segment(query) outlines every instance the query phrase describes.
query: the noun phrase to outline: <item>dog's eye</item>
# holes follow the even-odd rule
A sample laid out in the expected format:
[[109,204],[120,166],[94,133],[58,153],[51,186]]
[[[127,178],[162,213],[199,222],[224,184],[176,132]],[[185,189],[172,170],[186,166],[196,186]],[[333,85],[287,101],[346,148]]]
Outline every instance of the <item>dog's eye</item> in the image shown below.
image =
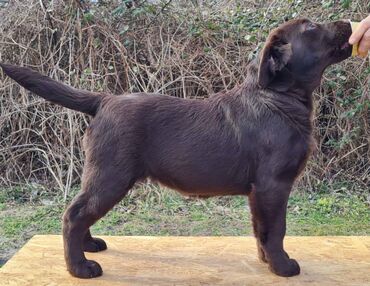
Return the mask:
[[313,30],[317,28],[317,25],[315,23],[309,22],[306,24],[306,31],[309,30]]

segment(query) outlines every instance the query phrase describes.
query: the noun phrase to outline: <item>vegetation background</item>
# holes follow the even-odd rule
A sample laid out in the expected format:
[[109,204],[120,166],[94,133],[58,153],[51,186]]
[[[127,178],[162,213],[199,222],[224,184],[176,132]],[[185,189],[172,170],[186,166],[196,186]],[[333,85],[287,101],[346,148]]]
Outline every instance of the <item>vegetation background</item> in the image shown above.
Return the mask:
[[[311,0],[275,0],[271,1],[201,0],[182,1],[178,0],[136,1],[29,0],[19,1],[1,1],[0,16],[0,61],[31,67],[45,74],[78,88],[117,94],[142,91],[162,93],[178,97],[203,99],[219,91],[230,89],[243,81],[247,63],[258,55],[269,32],[283,22],[292,18],[305,17],[321,23],[347,18],[358,22],[370,13],[369,0]],[[89,118],[84,115],[50,104],[22,89],[0,72],[0,251],[4,251],[4,261],[20,245],[35,232],[60,233],[60,217],[65,205],[78,189],[83,162],[81,140]],[[369,60],[351,58],[326,70],[321,87],[315,93],[315,128],[316,148],[290,202],[291,214],[288,218],[291,228],[289,234],[368,234],[370,194],[370,148],[369,107],[370,71]],[[148,182],[139,186],[105,219],[94,228],[96,232],[114,234],[188,234],[231,235],[250,234],[245,198],[217,198],[206,201],[190,201]]]

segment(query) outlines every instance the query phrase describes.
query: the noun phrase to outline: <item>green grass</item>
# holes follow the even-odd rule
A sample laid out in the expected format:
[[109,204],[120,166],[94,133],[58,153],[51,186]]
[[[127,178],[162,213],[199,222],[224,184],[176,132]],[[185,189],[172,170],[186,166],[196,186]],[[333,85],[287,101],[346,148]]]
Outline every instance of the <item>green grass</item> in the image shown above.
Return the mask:
[[313,196],[305,195],[294,195],[290,198],[289,205],[289,211],[287,216],[288,222],[288,234],[307,235],[369,235],[370,231],[369,227],[370,221],[370,216],[369,205],[364,198],[342,194],[317,194]]
[[[202,235],[227,236],[252,235],[247,197],[228,197],[199,200],[185,198],[177,193],[151,185],[143,185],[133,191],[118,205],[92,227],[92,232],[96,234],[113,235],[173,235],[177,236]],[[330,194],[326,193],[309,194],[293,193],[289,201],[287,220],[287,235],[370,235],[370,218],[369,205],[365,198],[347,195],[343,193]],[[24,191],[4,190],[0,205],[0,264],[5,261],[32,236],[36,234],[61,234],[61,218],[65,207],[60,197],[46,198],[42,196],[33,202],[27,202],[24,196],[18,196]]]

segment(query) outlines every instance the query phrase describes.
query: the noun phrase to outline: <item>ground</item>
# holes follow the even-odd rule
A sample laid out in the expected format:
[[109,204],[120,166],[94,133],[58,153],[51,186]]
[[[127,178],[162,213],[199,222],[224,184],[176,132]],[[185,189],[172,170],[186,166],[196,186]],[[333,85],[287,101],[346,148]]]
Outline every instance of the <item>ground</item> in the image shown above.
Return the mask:
[[[153,185],[143,185],[134,189],[127,197],[92,228],[92,234],[117,235],[140,235],[211,236],[229,236],[252,235],[252,230],[247,198],[243,197],[228,197],[199,200],[185,198],[173,191]],[[351,195],[343,191],[307,193],[300,191],[292,194],[290,199],[287,220],[287,235],[370,235],[370,220],[369,203],[364,196]],[[14,189],[0,189],[0,266],[6,262],[29,238],[36,234],[61,234],[61,218],[66,204],[60,196],[46,197],[34,190]],[[36,193],[37,200],[33,201],[32,197],[27,192]],[[68,199],[74,196],[75,190]]]

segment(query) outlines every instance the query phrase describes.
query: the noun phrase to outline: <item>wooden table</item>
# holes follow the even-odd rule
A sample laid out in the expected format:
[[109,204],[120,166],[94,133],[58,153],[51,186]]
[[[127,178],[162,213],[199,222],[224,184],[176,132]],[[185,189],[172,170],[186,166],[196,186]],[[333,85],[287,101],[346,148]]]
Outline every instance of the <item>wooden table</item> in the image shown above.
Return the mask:
[[62,236],[38,235],[32,238],[21,250],[0,269],[0,285],[95,285],[233,285],[318,285],[323,286],[336,285],[359,285],[363,286],[370,285],[370,237],[287,237],[285,241],[286,248],[290,255],[299,261],[301,268],[301,275],[289,278],[278,277],[268,271],[266,264],[260,263],[257,258],[254,237],[102,237],[108,244],[108,250],[100,253],[87,253],[88,258],[97,260],[102,266],[104,273],[102,277],[86,280],[71,277],[66,269],[63,257]]

